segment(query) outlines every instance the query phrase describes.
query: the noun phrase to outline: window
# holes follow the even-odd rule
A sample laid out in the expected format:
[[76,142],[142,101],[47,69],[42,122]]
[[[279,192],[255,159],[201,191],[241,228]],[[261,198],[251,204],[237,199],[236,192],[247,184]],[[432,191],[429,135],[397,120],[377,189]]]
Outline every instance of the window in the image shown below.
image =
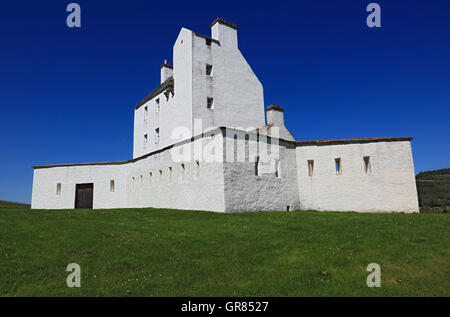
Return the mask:
[[172,167],[169,167],[168,184],[169,183],[171,183],[172,177]]
[[56,190],[56,195],[61,195],[62,190],[61,189],[61,183],[57,183]]
[[159,182],[161,185],[162,181],[162,177],[163,173],[162,170],[159,170]]
[[115,181],[114,180],[110,180],[110,192],[115,192]]
[[156,128],[155,131],[155,144],[158,144],[160,139],[160,135],[159,128]]
[[207,108],[209,109],[213,109],[213,98],[209,97],[207,97]]
[[185,168],[185,164],[183,164],[185,163],[181,164],[180,181],[182,184],[184,180]]
[[258,166],[260,158],[258,157],[260,156],[256,156],[255,161],[255,175],[258,176],[259,174]]
[[144,120],[146,121],[148,117],[148,106],[145,106],[144,109]]
[[152,184],[152,172],[149,172],[149,184]]
[[365,173],[366,175],[370,175],[371,173],[371,166],[370,157],[368,156],[364,156],[364,167]]
[[132,189],[136,188],[135,187],[135,177],[132,177]]
[[200,165],[198,160],[196,160],[195,163],[195,179],[198,179],[200,175]]
[[341,160],[340,158],[336,158],[335,161],[335,165],[336,175],[341,175]]
[[275,177],[280,178],[281,176],[281,162],[279,159],[275,161],[275,166],[276,164],[275,169],[276,169],[275,172]]
[[205,39],[206,43],[207,46],[211,46],[211,41],[212,43],[211,39],[207,38]]
[[155,100],[155,107],[154,124],[155,126],[159,126],[159,122],[160,108],[160,100],[159,98]]
[[206,64],[206,75],[208,76],[212,76],[212,65],[208,64]]
[[140,183],[142,186],[143,182],[143,175],[140,175]]
[[308,176],[312,177],[314,174],[314,160],[308,160]]
[[144,137],[144,147],[147,145],[148,141],[148,134],[145,134]]

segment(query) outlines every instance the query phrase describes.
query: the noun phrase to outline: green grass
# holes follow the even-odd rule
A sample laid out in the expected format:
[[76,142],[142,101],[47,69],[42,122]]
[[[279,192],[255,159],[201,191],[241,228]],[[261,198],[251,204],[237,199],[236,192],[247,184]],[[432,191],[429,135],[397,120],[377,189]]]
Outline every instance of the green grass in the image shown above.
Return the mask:
[[8,208],[8,209],[15,208],[21,208],[30,209],[31,206],[28,204],[20,203],[16,202],[12,202],[0,200],[0,210]]
[[[367,214],[303,211],[271,213],[222,214],[209,212],[162,210],[155,209],[38,211],[17,208],[13,209],[2,208],[0,212],[0,295],[5,296],[450,296],[450,217],[446,214]],[[64,268],[72,261],[81,265],[81,288],[68,288],[65,283],[68,273]],[[367,265],[373,262],[381,265],[381,288],[366,287]]]
[[450,168],[448,169],[444,169],[422,172],[416,175],[416,180],[419,202],[421,212],[436,213],[450,213]]

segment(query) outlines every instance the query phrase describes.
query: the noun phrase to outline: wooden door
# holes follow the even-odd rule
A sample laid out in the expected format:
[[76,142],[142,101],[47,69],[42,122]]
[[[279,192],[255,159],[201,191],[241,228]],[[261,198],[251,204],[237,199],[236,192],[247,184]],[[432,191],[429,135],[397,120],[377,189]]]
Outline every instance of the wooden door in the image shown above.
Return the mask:
[[76,209],[92,209],[93,207],[93,183],[89,183],[87,184],[76,184],[75,206]]

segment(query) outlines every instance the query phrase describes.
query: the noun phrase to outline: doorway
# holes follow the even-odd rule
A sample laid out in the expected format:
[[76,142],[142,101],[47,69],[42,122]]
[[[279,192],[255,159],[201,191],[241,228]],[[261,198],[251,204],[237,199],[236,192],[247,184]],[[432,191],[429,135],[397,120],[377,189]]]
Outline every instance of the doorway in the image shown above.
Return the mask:
[[76,184],[75,205],[75,209],[92,209],[93,207],[93,183],[88,183],[86,184]]

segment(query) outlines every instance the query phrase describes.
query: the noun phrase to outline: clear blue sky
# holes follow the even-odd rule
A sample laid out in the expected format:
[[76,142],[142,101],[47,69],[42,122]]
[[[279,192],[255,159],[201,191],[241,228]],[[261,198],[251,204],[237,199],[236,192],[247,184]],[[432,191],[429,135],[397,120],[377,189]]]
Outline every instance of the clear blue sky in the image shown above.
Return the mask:
[[382,28],[370,29],[365,24],[367,4],[374,1],[347,0],[271,1],[137,1],[77,1],[81,7],[82,29],[69,29],[66,25],[66,5],[72,1],[1,1],[0,11],[0,199],[30,203],[32,184],[32,165],[130,159],[132,155],[133,107],[159,84],[160,66],[165,58],[172,62],[172,46],[182,26],[210,36],[210,22],[219,16],[238,25],[239,47],[264,86],[265,104],[275,103],[284,106],[287,126],[298,140],[387,136],[414,136],[412,143],[416,172],[450,167],[450,1],[423,1],[399,0],[377,1],[381,6]]

